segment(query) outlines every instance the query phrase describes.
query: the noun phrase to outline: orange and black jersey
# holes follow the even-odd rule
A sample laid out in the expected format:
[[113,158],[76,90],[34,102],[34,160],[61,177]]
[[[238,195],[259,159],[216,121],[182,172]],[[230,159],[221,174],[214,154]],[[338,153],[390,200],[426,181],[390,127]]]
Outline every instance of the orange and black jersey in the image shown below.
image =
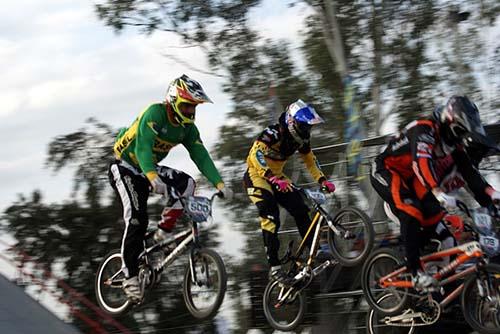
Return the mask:
[[434,121],[426,119],[413,121],[402,130],[398,136],[390,141],[386,149],[378,157],[379,162],[383,163],[384,167],[397,173],[405,179],[409,179],[416,175],[425,186],[429,189],[437,187],[439,183],[434,168],[433,160],[440,150],[445,155],[443,148],[440,145],[440,139],[437,125]]
[[247,163],[250,175],[269,178],[274,175],[279,177],[283,176],[283,169],[286,162],[297,150],[300,153],[309,171],[315,180],[319,182],[326,178],[320,168],[316,158],[311,149],[310,142],[306,141],[302,144],[298,143],[289,135],[285,131],[279,124],[275,124],[266,128],[257,138],[254,142],[247,158]]
[[457,172],[461,174],[463,179],[480,203],[485,201],[484,189],[489,186],[471,162],[467,155],[461,147],[451,147],[445,144],[439,134],[439,128],[435,121],[428,119],[422,119],[411,122],[400,132],[399,136],[391,140],[386,148],[377,158],[378,168],[382,167],[397,173],[407,180],[416,176],[420,182],[429,190],[433,188],[441,186],[446,176],[450,174],[451,170],[455,167]]

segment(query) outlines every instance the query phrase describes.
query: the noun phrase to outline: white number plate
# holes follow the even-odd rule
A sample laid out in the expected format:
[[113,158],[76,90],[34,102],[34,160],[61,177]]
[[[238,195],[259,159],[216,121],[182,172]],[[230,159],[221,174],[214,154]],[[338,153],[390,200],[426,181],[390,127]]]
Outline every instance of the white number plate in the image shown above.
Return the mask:
[[326,202],[326,198],[325,194],[319,191],[306,190],[307,193],[310,198],[317,203],[321,205],[322,204]]
[[208,198],[196,196],[191,196],[187,198],[186,209],[187,213],[191,216],[193,220],[197,222],[201,222],[206,221],[211,214],[211,208],[210,201]]
[[474,221],[476,226],[482,234],[490,234],[492,229],[492,225],[491,216],[487,214],[477,212],[475,213],[474,214]]

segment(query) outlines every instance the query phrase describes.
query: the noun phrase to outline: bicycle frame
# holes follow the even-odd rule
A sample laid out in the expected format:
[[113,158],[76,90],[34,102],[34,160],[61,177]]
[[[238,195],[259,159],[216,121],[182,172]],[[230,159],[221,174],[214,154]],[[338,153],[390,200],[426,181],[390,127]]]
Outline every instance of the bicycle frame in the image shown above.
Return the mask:
[[310,266],[315,256],[315,253],[319,243],[319,235],[321,227],[321,223],[323,222],[324,217],[320,213],[320,212],[316,210],[312,221],[306,233],[294,255],[294,258],[298,258],[302,253],[304,251],[307,239],[311,233],[312,230],[314,230],[314,235],[309,254],[307,261],[307,265]]
[[[172,243],[178,243],[174,249],[170,251],[167,257],[160,262],[160,267],[163,268],[174,262],[176,258],[184,252],[190,243],[192,243],[192,247],[189,256],[189,264],[191,268],[192,277],[193,281],[196,281],[195,272],[193,269],[193,256],[196,249],[200,248],[199,239],[198,223],[191,219],[191,228],[186,229],[172,236],[172,237],[155,244],[147,248],[139,255],[139,259],[146,256],[146,260],[148,259],[147,255],[154,251],[159,250]],[[183,197],[176,193],[178,200],[182,203],[182,207],[186,207],[186,201]],[[218,193],[214,193],[210,199],[210,204],[211,206],[215,196],[219,196]],[[145,239],[151,236],[147,235]]]
[[[468,243],[441,251],[424,256],[420,259],[423,264],[433,261],[439,260],[452,255],[457,255],[456,259],[451,262],[446,266],[434,274],[433,276],[438,282],[440,287],[464,277],[468,276],[477,270],[477,266],[483,262],[475,263],[470,267],[454,274],[445,279],[443,279],[446,275],[452,272],[458,267],[474,259],[482,260],[485,255],[481,249],[479,242],[473,241]],[[402,280],[392,280],[406,271],[408,267],[404,266],[379,279],[379,285],[384,288],[392,287],[403,288],[414,288],[414,284],[412,281]],[[444,307],[457,297],[458,297],[463,289],[464,285],[463,282],[445,298],[441,301],[440,306]]]
[[[314,229],[314,234],[309,254],[307,261],[307,266],[311,265],[315,257],[316,251],[318,247],[319,243],[319,238],[321,230],[324,221],[325,219],[329,227],[333,230],[335,234],[340,235],[341,233],[340,227],[334,225],[331,218],[327,212],[317,203],[313,200],[310,200],[312,204],[312,212],[314,212],[313,218],[304,237],[302,239],[293,257],[295,259],[299,258],[304,250],[306,245],[306,241]],[[299,188],[306,198],[309,196],[303,192],[305,191]]]

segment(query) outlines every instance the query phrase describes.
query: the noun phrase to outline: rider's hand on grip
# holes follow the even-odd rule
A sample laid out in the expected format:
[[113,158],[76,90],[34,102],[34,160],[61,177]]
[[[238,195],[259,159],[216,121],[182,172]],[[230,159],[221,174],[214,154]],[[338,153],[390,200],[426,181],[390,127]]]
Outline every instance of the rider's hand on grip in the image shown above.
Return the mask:
[[163,182],[159,176],[158,176],[151,181],[151,185],[153,189],[153,192],[157,194],[166,194],[167,190],[167,185]]
[[336,188],[334,183],[327,180],[324,180],[321,184],[321,190],[324,191],[331,193],[333,193],[336,189]]
[[292,191],[292,188],[290,182],[286,179],[281,179],[276,176],[273,176],[269,178],[269,182],[275,186],[277,190],[281,192],[285,192]]
[[230,200],[232,199],[234,195],[233,191],[229,188],[227,187],[223,187],[225,188],[219,189],[219,193],[218,191],[217,195],[220,199],[221,198],[228,200]]

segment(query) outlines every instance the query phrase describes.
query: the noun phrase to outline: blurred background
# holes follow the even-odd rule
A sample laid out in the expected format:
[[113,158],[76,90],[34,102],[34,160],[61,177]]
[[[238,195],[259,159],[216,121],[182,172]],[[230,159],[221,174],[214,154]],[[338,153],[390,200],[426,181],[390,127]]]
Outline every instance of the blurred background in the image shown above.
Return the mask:
[[[0,86],[0,138],[4,144],[0,166],[0,192],[2,264],[0,274],[22,285],[27,292],[61,318],[83,332],[121,332],[114,324],[102,319],[94,309],[94,275],[103,256],[120,245],[123,228],[120,205],[107,181],[107,167],[112,158],[112,144],[119,127],[128,126],[148,104],[163,100],[168,82],[184,73],[199,81],[215,104],[199,106],[196,123],[225,181],[236,193],[231,201],[218,201],[214,211],[215,226],[207,234],[208,244],[222,253],[229,274],[228,292],[219,314],[211,321],[196,323],[185,308],[179,288],[184,268],[182,261],[169,268],[150,302],[118,321],[133,333],[271,333],[259,305],[267,276],[262,239],[256,211],[243,190],[242,181],[246,157],[252,141],[264,127],[275,122],[286,106],[299,98],[313,105],[326,122],[313,130],[312,144],[325,173],[337,184],[340,204],[357,204],[377,222],[387,221],[366,179],[370,158],[382,147],[386,136],[417,117],[427,116],[453,94],[466,94],[478,105],[483,123],[498,142],[500,95],[500,2],[492,0],[466,1],[210,0],[109,0],[105,1],[23,0],[0,7],[0,66],[3,76]],[[300,332],[313,332],[364,333],[366,306],[355,292],[359,288],[358,269],[333,268],[313,287],[308,318]],[[190,160],[186,151],[180,145],[161,163],[187,172],[197,179],[201,195],[213,191]],[[297,183],[313,186],[299,161],[291,158],[286,171]],[[498,158],[493,157],[484,162],[481,168],[490,183],[499,186]],[[154,227],[161,211],[160,199],[150,198],[150,223]],[[379,241],[392,239],[398,230],[386,223],[378,227]],[[294,223],[283,215],[283,243],[294,236]],[[455,328],[445,325],[456,333],[469,333],[460,320]],[[355,291],[346,296],[334,293]]]

